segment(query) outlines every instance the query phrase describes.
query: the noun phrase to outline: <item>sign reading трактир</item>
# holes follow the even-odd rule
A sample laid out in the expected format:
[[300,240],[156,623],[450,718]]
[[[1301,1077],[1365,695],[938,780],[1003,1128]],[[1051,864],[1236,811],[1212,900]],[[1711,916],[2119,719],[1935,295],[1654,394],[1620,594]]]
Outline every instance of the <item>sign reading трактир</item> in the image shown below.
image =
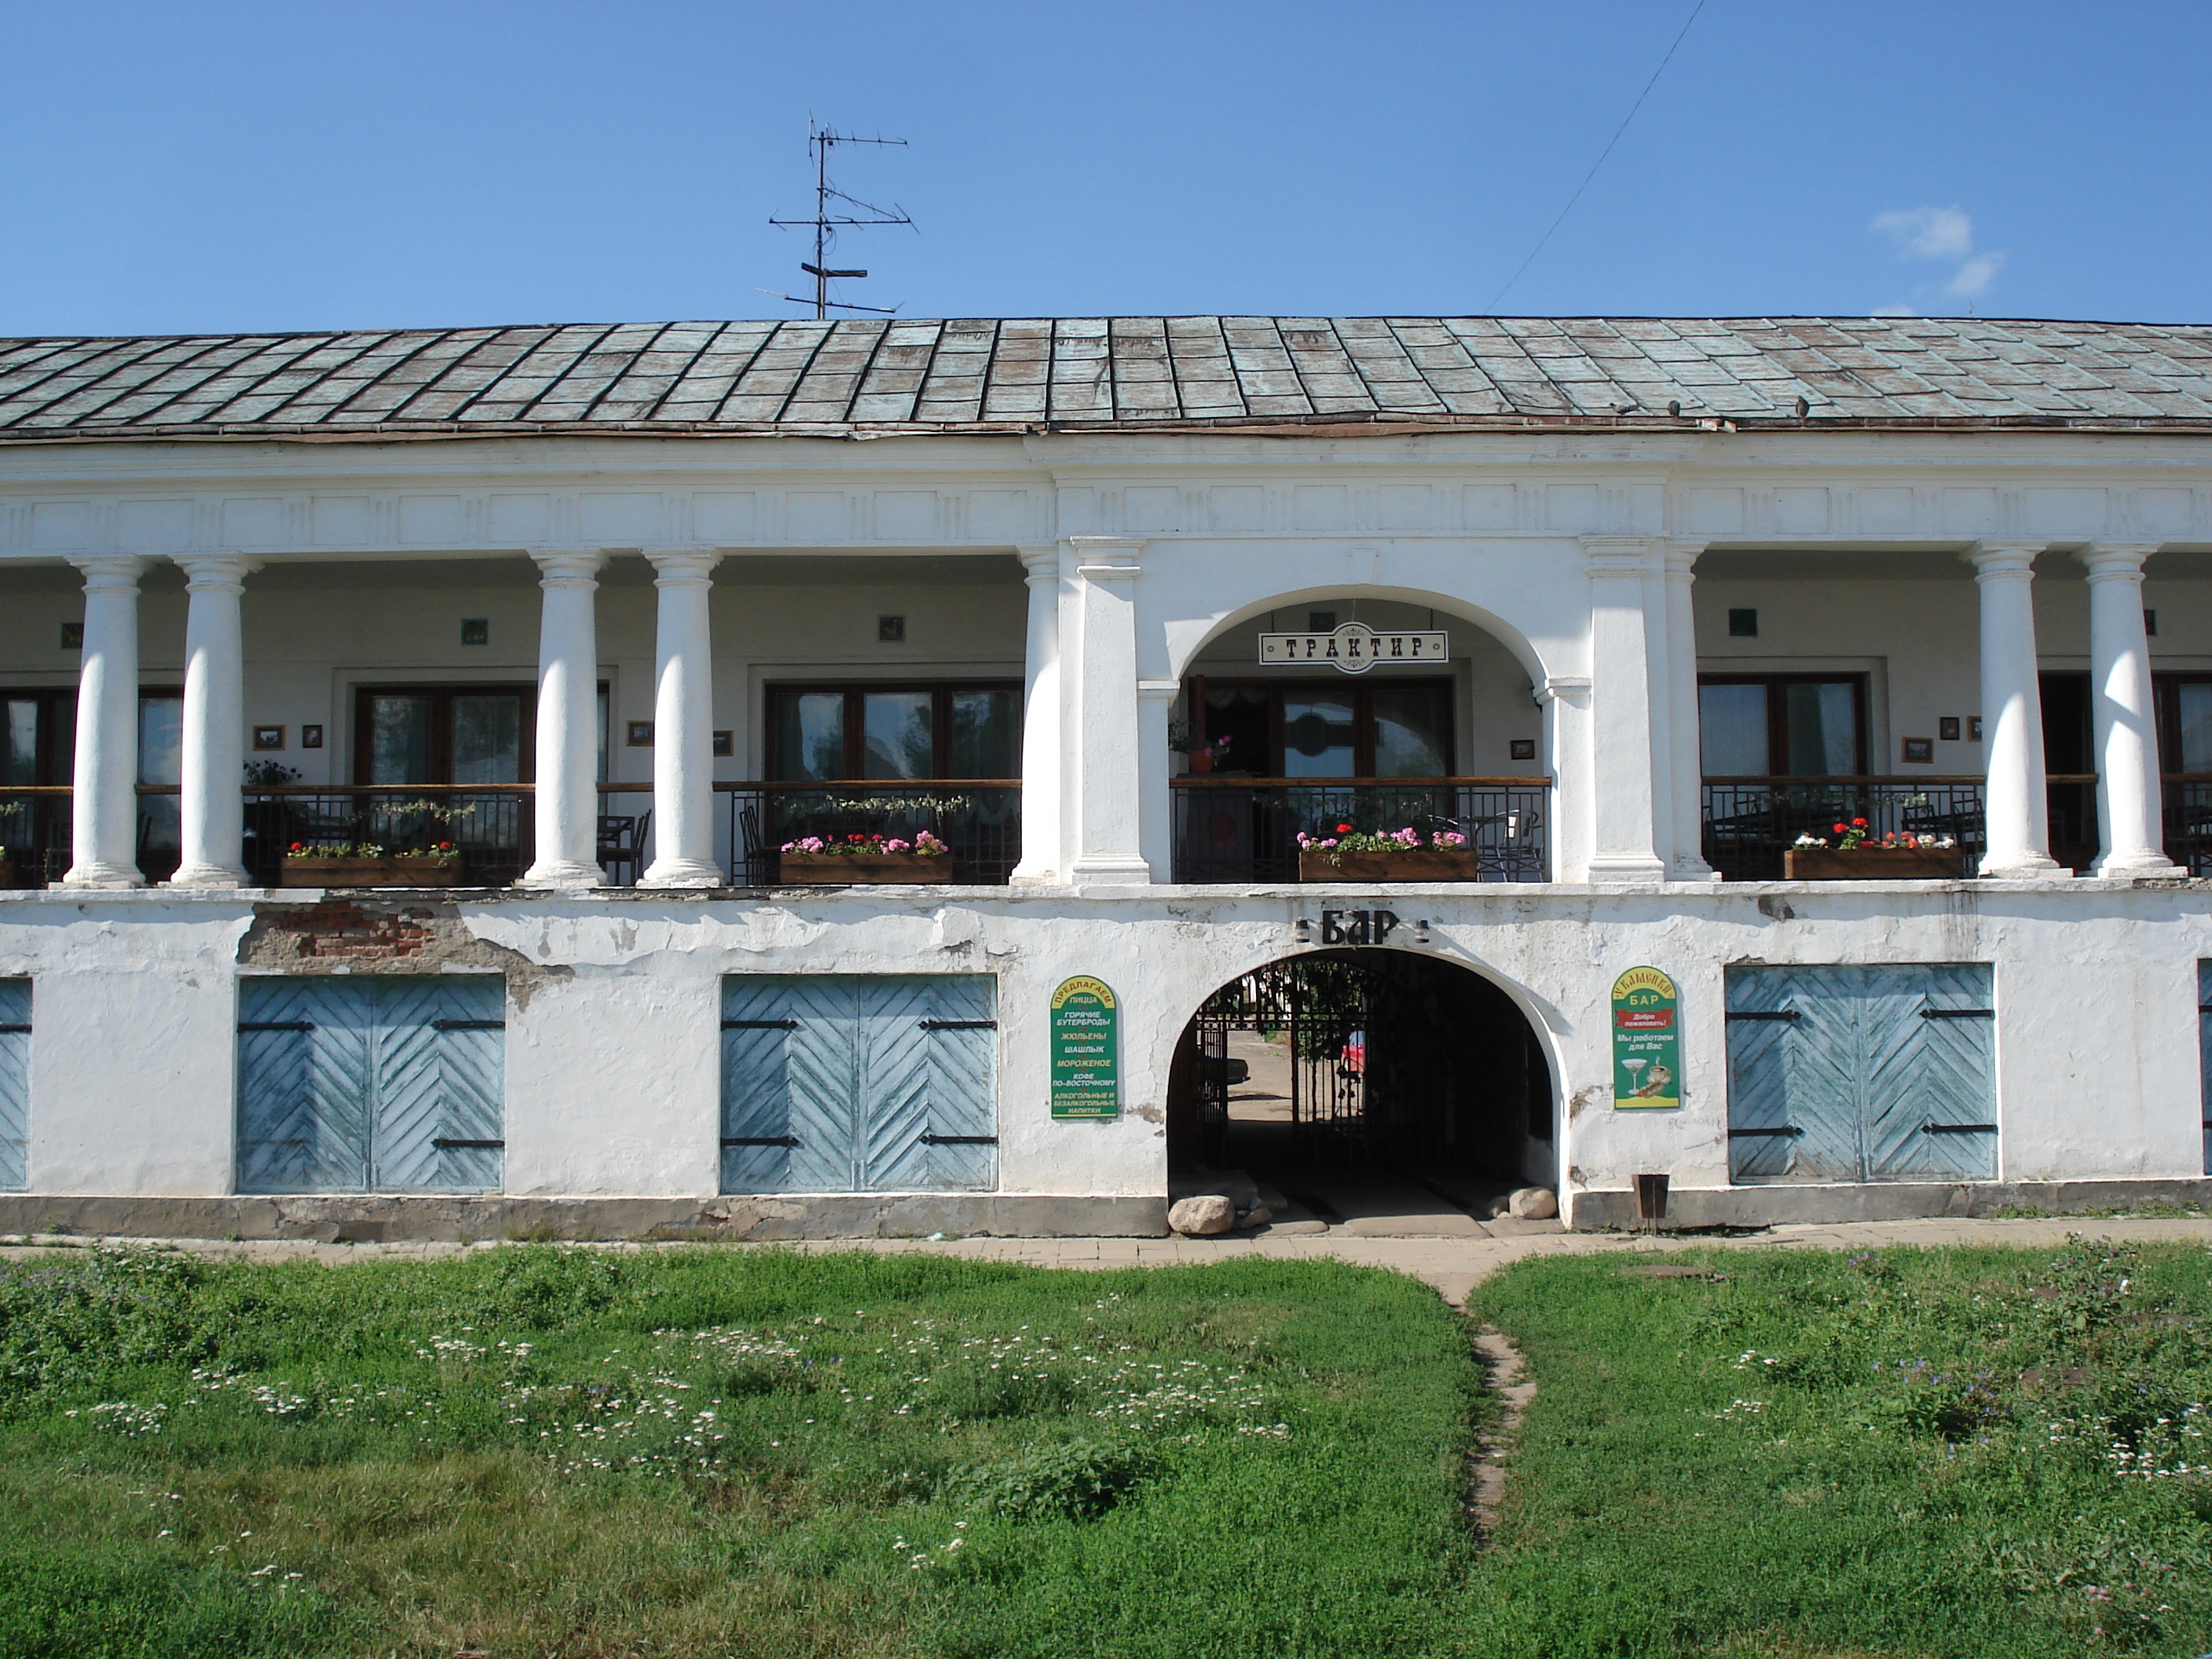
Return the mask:
[[1620,1109],[1673,1109],[1680,1106],[1678,1006],[1675,985],[1667,975],[1651,967],[1637,967],[1622,973],[1613,983],[1611,1000],[1614,1104]]
[[1095,976],[1078,975],[1061,982],[1050,1000],[1050,1116],[1054,1119],[1111,1120],[1119,1116],[1118,1062],[1118,1006],[1112,990]]
[[1346,673],[1361,673],[1377,665],[1443,663],[1449,659],[1449,633],[1440,630],[1379,633],[1358,622],[1348,622],[1327,633],[1261,633],[1259,659],[1262,665],[1311,665],[1333,666]]

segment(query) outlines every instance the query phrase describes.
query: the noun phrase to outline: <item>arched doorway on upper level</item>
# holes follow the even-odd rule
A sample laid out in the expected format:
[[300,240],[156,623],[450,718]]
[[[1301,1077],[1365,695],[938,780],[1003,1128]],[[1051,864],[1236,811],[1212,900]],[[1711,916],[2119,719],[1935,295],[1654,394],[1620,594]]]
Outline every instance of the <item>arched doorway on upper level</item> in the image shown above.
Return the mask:
[[1167,1126],[1170,1193],[1225,1192],[1288,1223],[1315,1219],[1368,1233],[1475,1233],[1516,1188],[1557,1186],[1557,1091],[1547,1050],[1534,1025],[1508,991],[1473,969],[1423,952],[1370,946],[1310,951],[1258,965],[1217,988],[1191,1017],[1170,1066]]
[[1432,596],[1342,589],[1283,596],[1221,622],[1183,657],[1167,734],[1174,880],[1212,883],[1298,879],[1299,838],[1326,839],[1346,823],[1359,832],[1455,838],[1478,859],[1483,879],[1542,881],[1553,869],[1550,801],[1553,734],[1539,691],[1544,672],[1528,641],[1497,617]]

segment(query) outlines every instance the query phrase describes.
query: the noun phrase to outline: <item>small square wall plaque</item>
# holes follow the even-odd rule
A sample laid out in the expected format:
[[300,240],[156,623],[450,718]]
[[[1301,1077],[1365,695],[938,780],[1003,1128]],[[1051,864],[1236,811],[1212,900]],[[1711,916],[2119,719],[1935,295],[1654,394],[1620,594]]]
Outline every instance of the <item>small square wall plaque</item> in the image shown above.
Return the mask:
[[627,746],[636,747],[653,746],[654,740],[654,722],[632,720],[627,723]]
[[324,745],[324,726],[319,724],[308,724],[301,726],[300,738],[301,746],[304,749],[321,749]]
[[489,642],[489,618],[462,618],[460,624],[460,643],[464,646],[487,646]]
[[83,646],[84,624],[81,622],[64,622],[60,628],[60,648],[66,650],[82,650]]
[[1910,764],[1932,764],[1934,761],[1934,739],[1923,737],[1905,737],[1901,739],[1901,762]]
[[903,643],[906,640],[906,617],[902,615],[886,615],[878,617],[878,641],[887,643]]
[[252,746],[258,751],[283,750],[285,747],[285,728],[280,725],[258,725],[252,727]]
[[712,734],[712,756],[718,757],[730,757],[734,756],[734,734],[732,730],[714,730]]
[[1981,716],[1974,716],[1967,718],[1967,741],[1978,742],[1983,740],[1983,720]]
[[1510,739],[1510,757],[1517,761],[1533,761],[1536,757],[1536,744],[1534,739]]
[[1960,717],[1940,717],[1938,737],[1942,741],[1957,741],[1960,739],[1961,722]]

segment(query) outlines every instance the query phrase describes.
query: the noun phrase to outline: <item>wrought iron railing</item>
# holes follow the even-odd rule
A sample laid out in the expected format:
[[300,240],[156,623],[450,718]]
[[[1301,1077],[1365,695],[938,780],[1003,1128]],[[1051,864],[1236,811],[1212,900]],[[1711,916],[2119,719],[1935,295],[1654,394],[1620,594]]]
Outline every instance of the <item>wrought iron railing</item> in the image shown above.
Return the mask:
[[1834,841],[1834,825],[1863,817],[1871,838],[1894,832],[1956,842],[1970,872],[1984,848],[1983,779],[1965,777],[1911,778],[1850,776],[1707,779],[1703,788],[1703,856],[1724,878],[1733,880],[1781,879],[1784,852],[1803,834]]
[[2196,877],[2212,876],[2212,775],[2170,775],[2162,781],[2166,856]]
[[532,786],[506,785],[289,786],[247,788],[244,793],[244,862],[257,885],[281,885],[283,863],[291,848],[375,846],[394,854],[422,851],[447,842],[459,852],[461,884],[470,886],[497,886],[512,883],[528,866],[533,854]]
[[774,885],[781,847],[808,837],[842,841],[856,835],[908,840],[926,830],[949,846],[949,879],[961,884],[1005,884],[1021,856],[1021,787],[1018,779],[930,781],[836,781],[802,783],[753,781],[715,786],[726,802],[730,869],[733,881],[745,885]]
[[1192,884],[1298,880],[1298,834],[1328,837],[1346,823],[1360,831],[1386,833],[1410,827],[1426,834],[1451,829],[1466,835],[1477,856],[1478,879],[1493,882],[1540,882],[1548,878],[1549,780],[1540,777],[1425,778],[1380,780],[1336,780],[1185,776],[1172,778],[1174,880]]
[[71,861],[71,789],[65,787],[17,787],[0,790],[0,864],[6,865],[8,881],[16,888],[40,888],[61,878]]

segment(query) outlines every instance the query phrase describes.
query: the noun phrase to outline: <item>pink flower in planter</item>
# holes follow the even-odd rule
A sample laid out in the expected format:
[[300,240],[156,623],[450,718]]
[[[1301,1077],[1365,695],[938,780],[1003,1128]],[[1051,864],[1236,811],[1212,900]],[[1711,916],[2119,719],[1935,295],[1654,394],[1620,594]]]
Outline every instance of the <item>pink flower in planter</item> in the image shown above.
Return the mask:
[[1434,843],[1437,848],[1445,849],[1464,848],[1468,843],[1468,837],[1463,834],[1454,831],[1444,831],[1437,834],[1434,838]]
[[912,844],[904,840],[894,838],[884,842],[883,850],[888,854],[903,854],[912,850]]

